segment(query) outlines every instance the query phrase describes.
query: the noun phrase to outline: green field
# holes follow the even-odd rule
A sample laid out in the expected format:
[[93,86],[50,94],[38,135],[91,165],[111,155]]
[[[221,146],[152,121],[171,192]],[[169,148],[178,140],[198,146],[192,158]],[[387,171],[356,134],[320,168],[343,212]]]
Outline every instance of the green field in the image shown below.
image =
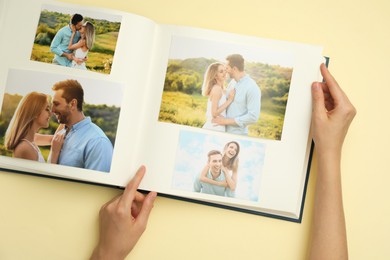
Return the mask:
[[[196,94],[191,95],[180,92],[176,92],[164,91],[160,108],[159,121],[196,127],[202,127],[206,120],[207,97]],[[281,139],[285,110],[285,106],[279,106],[268,100],[262,100],[260,118],[256,124],[249,126],[249,136],[277,140]]]
[[[111,70],[111,67],[113,56],[112,54],[103,53],[91,51],[88,54],[88,59],[86,63],[86,66],[88,70],[109,74]],[[48,63],[52,63],[52,59],[54,58],[54,54],[50,52],[50,47],[44,45],[34,44],[31,56],[31,60],[43,62]]]

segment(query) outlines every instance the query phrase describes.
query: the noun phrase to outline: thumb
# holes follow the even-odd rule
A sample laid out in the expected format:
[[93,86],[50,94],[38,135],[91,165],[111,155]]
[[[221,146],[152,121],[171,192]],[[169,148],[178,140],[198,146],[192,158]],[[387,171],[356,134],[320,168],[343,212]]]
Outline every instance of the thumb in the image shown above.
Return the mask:
[[141,211],[140,212],[136,219],[136,222],[139,227],[143,230],[146,228],[149,216],[152,209],[153,208],[155,199],[156,199],[157,193],[152,191],[146,196],[142,205]]

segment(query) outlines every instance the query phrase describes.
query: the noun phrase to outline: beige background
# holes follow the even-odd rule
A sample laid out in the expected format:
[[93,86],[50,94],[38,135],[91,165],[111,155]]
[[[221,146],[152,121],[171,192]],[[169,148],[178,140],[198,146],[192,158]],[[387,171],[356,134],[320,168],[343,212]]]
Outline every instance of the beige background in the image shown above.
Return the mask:
[[[390,2],[386,0],[320,0],[271,1],[249,0],[232,1],[212,0],[162,0],[156,1],[124,0],[67,0],[71,2],[113,8],[146,16],[160,23],[164,23],[193,26],[277,39],[320,45],[324,45],[324,54],[331,57],[330,69],[357,108],[358,114],[350,130],[344,146],[342,165],[345,210],[347,221],[349,253],[351,259],[390,259],[389,243],[390,187],[389,153],[390,141],[389,105],[390,89],[390,50]],[[307,199],[302,225],[293,223],[164,198],[157,198],[147,231],[127,259],[304,259],[309,242],[316,174],[314,161],[309,184]],[[0,172],[0,259],[87,259],[96,242],[98,233],[98,210],[102,204],[120,192],[114,189],[16,174]]]

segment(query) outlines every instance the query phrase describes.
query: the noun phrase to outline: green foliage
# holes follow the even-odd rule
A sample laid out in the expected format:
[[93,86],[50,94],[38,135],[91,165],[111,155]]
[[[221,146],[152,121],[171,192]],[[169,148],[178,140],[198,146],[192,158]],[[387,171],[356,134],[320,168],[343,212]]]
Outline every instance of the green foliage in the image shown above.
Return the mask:
[[[164,85],[164,91],[180,91],[188,94],[201,93],[201,87],[203,83],[203,76],[208,65],[216,61],[212,59],[198,58],[191,58],[193,59],[177,60],[169,60]],[[255,62],[246,62],[245,67],[246,72],[255,80],[260,87],[263,98],[269,98],[279,104],[283,98],[288,98],[289,87],[290,85],[292,73],[292,69],[279,66],[266,64]]]
[[[194,59],[176,60],[169,60],[164,85],[164,91],[160,111],[159,120],[161,121],[197,127],[202,127],[206,120],[205,116],[207,103],[207,98],[201,96],[201,87],[203,83],[203,76],[209,64],[216,61],[212,59],[198,58]],[[256,62],[245,62],[245,71],[257,82],[262,94],[260,118],[257,123],[250,126],[249,131],[250,136],[260,137],[269,139],[280,140],[281,138],[284,119],[292,73],[292,68],[288,68]]]
[[205,115],[206,108],[207,104],[207,98],[200,95],[190,95],[179,92],[164,92],[159,116],[159,121],[168,122],[172,123],[192,126],[197,127],[202,127],[206,120]]
[[[88,54],[88,59],[86,63],[87,70],[94,71],[109,74],[111,70],[113,55],[91,51]],[[54,57],[54,54],[50,52],[49,46],[40,45],[38,44],[34,44],[33,49],[31,56],[31,60],[44,62],[47,63],[51,63]]]
[[83,107],[84,114],[91,117],[92,121],[103,130],[114,146],[115,142],[116,135],[119,117],[120,111],[119,107],[103,105],[97,105],[85,104]]
[[[202,96],[197,94],[193,95],[177,92],[164,91],[163,93],[159,116],[159,121],[201,128],[204,124],[206,120],[205,112],[207,105],[207,97]],[[249,126],[249,136],[257,137],[275,140],[281,140],[285,109],[285,105],[275,105],[271,100],[267,100],[262,104],[262,108],[258,122]]]

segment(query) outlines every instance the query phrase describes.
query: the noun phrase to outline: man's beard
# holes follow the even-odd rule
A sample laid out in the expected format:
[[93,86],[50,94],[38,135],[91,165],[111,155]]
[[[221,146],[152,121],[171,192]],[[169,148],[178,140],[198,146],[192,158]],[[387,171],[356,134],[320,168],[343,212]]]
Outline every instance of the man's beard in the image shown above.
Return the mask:
[[69,113],[65,113],[67,112],[63,113],[55,114],[55,115],[57,119],[58,123],[67,125],[69,121],[68,119],[69,115]]

